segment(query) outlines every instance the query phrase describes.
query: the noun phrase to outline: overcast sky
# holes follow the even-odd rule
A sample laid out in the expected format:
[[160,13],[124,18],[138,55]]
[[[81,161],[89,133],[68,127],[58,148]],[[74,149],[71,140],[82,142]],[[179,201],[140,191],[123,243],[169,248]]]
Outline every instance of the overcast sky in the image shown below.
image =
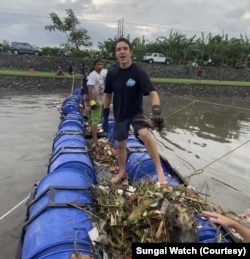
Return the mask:
[[50,46],[58,46],[66,41],[65,35],[59,32],[50,32],[44,29],[44,26],[52,24],[49,13],[54,12],[63,20],[66,9],[72,9],[79,20],[82,28],[86,28],[95,48],[97,43],[115,37],[118,33],[118,20],[124,20],[123,31],[124,36],[128,35],[132,38],[145,36],[147,40],[155,40],[157,36],[163,36],[168,37],[170,30],[177,31],[190,37],[196,34],[199,39],[202,31],[207,35],[210,31],[213,35],[218,34],[226,33],[231,37],[240,37],[240,34],[247,34],[250,38],[250,0],[143,0],[141,1],[135,0],[41,0],[1,0],[0,19],[1,32],[0,37],[0,42],[6,41],[23,41],[35,44],[41,47]]

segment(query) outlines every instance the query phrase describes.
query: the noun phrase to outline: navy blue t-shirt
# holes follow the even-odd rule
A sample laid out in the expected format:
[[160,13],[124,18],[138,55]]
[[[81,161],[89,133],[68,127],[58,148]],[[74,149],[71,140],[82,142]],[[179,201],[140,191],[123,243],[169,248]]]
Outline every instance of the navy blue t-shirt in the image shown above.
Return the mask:
[[107,73],[105,87],[104,92],[109,94],[113,93],[113,108],[114,116],[117,121],[122,121],[139,113],[143,113],[143,96],[148,95],[152,91],[156,91],[149,78],[145,71],[143,70],[135,64],[132,64],[131,66],[125,69],[118,67],[111,70]]

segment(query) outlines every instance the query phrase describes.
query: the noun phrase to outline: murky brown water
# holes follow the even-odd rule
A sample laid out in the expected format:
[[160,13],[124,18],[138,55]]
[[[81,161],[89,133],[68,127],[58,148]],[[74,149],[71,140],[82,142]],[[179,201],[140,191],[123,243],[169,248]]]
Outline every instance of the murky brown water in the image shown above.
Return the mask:
[[[210,194],[210,199],[225,208],[230,208],[236,212],[242,213],[246,208],[250,208],[250,194],[249,190],[250,174],[249,152],[250,148],[250,102],[234,99],[214,99],[208,98],[197,101],[185,98],[165,96],[161,94],[162,107],[165,119],[166,131],[160,135],[155,132],[161,153],[168,158],[171,164],[178,169],[181,174],[189,176],[201,168],[203,173],[192,177],[190,182],[196,189]],[[22,224],[25,216],[25,205],[19,206],[9,214],[4,216],[9,211],[27,196],[35,183],[46,174],[53,141],[59,124],[59,113],[56,107],[50,105],[51,101],[63,101],[66,96],[58,95],[31,95],[5,94],[0,96],[0,166],[1,170],[0,179],[0,242],[1,258],[14,258]],[[145,101],[146,111],[149,112],[151,106]]]
[[51,96],[41,95],[21,95],[1,94],[0,97],[0,198],[0,258],[14,258],[17,250],[17,245],[20,239],[21,228],[25,218],[26,212],[25,199],[32,189],[34,184],[44,176],[46,175],[50,155],[52,148],[52,143],[56,133],[59,122],[60,115],[56,108],[48,104],[53,100],[61,99],[61,97],[52,95]]
[[[203,192],[209,192],[214,200],[236,211],[241,211],[250,206],[250,194],[248,190],[250,179],[250,165],[249,161],[250,141],[250,102],[234,99],[222,99],[208,98],[201,100],[195,100],[161,94],[162,107],[165,119],[166,132],[161,134],[160,142],[166,147],[164,154],[170,161],[183,175],[188,176],[202,168],[203,173],[192,177],[190,183]],[[41,156],[41,151],[45,157],[49,157],[53,138],[59,122],[59,114],[56,108],[48,104],[53,100],[60,101],[66,98],[61,95],[6,95],[1,97],[1,108],[0,113],[1,125],[0,129],[1,147],[0,156],[1,166],[4,171],[1,175],[1,179],[5,178],[24,177],[32,172],[23,173],[25,170],[29,171],[31,162],[35,162],[39,159],[38,167],[32,167],[33,175],[42,171],[39,164],[47,164],[48,160]],[[9,189],[8,185],[1,181],[1,189]],[[145,101],[146,107],[150,107]],[[1,210],[6,206],[0,206]]]

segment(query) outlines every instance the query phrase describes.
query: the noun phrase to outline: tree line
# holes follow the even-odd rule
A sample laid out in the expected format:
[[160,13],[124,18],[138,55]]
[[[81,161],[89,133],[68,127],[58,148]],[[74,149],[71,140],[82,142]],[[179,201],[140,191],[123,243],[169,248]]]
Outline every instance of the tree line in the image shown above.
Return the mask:
[[[136,62],[142,62],[145,52],[156,52],[161,53],[172,59],[174,64],[179,65],[196,64],[201,66],[208,65],[227,67],[234,67],[240,64],[250,67],[250,43],[247,35],[242,35],[238,38],[234,37],[230,38],[228,34],[216,35],[201,33],[201,36],[194,35],[188,38],[186,35],[172,30],[168,35],[161,35],[151,42],[144,37],[138,37],[131,40],[130,35],[125,36],[131,41],[134,51],[134,58]],[[42,47],[45,56],[58,56],[58,50],[62,48],[70,53],[70,57],[75,58],[100,58],[110,60],[114,60],[114,52],[116,37],[108,39],[102,42],[98,42],[98,50],[91,49],[92,43],[88,31],[82,27],[78,19],[72,9],[66,9],[66,18],[62,19],[54,12],[49,14],[52,24],[45,25],[44,29],[51,32],[58,31],[64,34],[66,38],[66,42],[57,47]],[[0,45],[0,53],[9,53],[10,47],[9,41],[3,41]]]

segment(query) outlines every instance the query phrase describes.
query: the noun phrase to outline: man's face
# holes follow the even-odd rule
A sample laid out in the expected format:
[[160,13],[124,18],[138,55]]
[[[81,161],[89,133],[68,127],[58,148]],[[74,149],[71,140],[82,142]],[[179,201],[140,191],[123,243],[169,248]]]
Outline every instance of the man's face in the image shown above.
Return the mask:
[[132,52],[129,47],[129,45],[125,42],[121,41],[116,44],[116,57],[119,63],[122,64],[130,63],[131,61]]

